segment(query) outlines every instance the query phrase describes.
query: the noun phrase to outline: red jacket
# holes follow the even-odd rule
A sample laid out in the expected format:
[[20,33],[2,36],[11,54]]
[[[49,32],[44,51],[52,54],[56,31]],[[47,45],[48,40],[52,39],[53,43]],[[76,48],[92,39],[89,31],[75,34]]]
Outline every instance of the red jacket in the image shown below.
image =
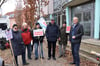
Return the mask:
[[30,44],[32,39],[31,33],[28,28],[26,31],[22,29],[22,35],[21,33],[23,40],[24,44],[26,45]]

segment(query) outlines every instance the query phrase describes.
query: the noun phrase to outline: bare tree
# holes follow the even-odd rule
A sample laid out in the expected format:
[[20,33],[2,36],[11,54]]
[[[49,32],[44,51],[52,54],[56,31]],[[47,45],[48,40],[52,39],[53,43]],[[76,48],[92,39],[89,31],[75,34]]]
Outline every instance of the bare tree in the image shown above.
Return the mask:
[[[42,12],[41,8],[43,1],[45,4],[46,0],[23,0],[25,6],[21,11],[20,9],[20,13],[18,9],[22,8],[21,7],[21,5],[20,4],[16,6],[18,7],[16,9],[18,10],[15,11],[15,15],[16,23],[20,25],[19,28],[21,25],[19,24],[23,24],[21,23],[25,21],[31,28],[34,27],[34,24],[36,20],[40,18],[39,16],[41,15],[39,13],[43,13]],[[35,13],[38,12],[39,12],[38,15]],[[39,18],[34,17],[37,15],[38,17]],[[20,3],[20,2],[17,1],[17,3]],[[40,8],[39,6],[40,4]],[[20,0],[20,1],[21,1],[22,0]],[[37,11],[38,10],[40,11]]]
[[[46,0],[23,0],[24,2],[25,7],[23,11],[24,11],[25,21],[26,22],[32,27],[34,24],[36,20],[40,18],[40,13],[43,13],[42,9],[42,5],[44,5],[46,6],[48,1]],[[36,15],[37,17],[38,18],[35,17]],[[43,3],[44,3],[45,4],[43,4]],[[39,13],[36,13],[37,12]]]
[[23,10],[22,7],[22,1],[20,0],[16,0],[16,4],[17,2],[16,6],[15,13],[14,11],[15,17],[14,15],[15,19],[16,23],[17,23],[19,28],[21,28],[22,22],[23,24],[22,17],[22,13],[23,15],[22,10]]
[[6,2],[8,1],[6,0],[0,0],[0,9],[2,5]]

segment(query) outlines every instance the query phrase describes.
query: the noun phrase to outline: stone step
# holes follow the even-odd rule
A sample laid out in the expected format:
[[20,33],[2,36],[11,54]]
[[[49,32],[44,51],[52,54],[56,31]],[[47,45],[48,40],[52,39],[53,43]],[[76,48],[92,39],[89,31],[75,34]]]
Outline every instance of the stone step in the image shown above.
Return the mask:
[[99,60],[98,62],[96,58],[97,58],[97,56],[87,52],[88,51],[80,50],[80,55],[85,58],[86,58],[91,61],[96,63],[99,64]]
[[[99,61],[96,60],[96,58],[89,56],[87,52],[83,51],[80,50],[80,53],[79,53],[81,57],[82,57],[92,62],[99,64]],[[66,49],[66,50],[71,51],[71,49],[67,48]],[[84,53],[83,54],[83,52],[84,52]]]
[[[97,64],[99,64],[99,61],[97,61],[97,59],[96,60],[97,56],[96,55],[91,54],[91,51],[94,51],[100,53],[100,45],[99,45],[100,43],[99,43],[100,41],[97,40],[92,40],[92,39],[90,39],[85,41],[85,40],[82,40],[81,47],[80,47],[80,56],[84,57],[85,58],[93,62],[97,63]],[[68,46],[67,46],[67,50],[70,50],[71,51],[71,44],[68,44]],[[99,44],[98,44],[99,43]]]

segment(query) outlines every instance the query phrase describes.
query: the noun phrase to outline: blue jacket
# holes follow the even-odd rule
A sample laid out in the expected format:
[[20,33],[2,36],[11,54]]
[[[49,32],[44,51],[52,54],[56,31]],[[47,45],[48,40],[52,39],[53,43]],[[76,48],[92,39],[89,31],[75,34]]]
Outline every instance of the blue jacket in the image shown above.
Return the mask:
[[47,27],[46,32],[46,36],[48,41],[57,41],[57,39],[59,36],[59,27],[54,23],[52,26],[51,22]]

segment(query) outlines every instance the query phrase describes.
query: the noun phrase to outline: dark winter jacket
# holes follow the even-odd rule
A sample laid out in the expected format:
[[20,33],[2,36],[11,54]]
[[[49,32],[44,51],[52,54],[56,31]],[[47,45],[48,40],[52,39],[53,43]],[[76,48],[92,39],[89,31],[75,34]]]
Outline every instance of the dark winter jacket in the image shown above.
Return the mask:
[[14,54],[16,56],[20,55],[25,52],[25,46],[22,38],[21,33],[20,31],[14,32],[12,29],[13,39],[11,39],[11,42]]
[[61,27],[60,31],[60,35],[61,41],[60,39],[59,44],[67,44],[68,39],[68,35],[70,34],[66,33],[66,27],[64,28],[65,27]]
[[[69,38],[69,39],[71,43],[80,44],[81,42],[82,37],[84,34],[83,26],[82,25],[78,23],[79,24],[75,24],[77,25],[73,28],[73,24],[71,27]],[[72,39],[72,35],[73,36],[77,37],[74,39]]]
[[[34,37],[33,35],[33,43],[40,43],[38,42],[43,43],[44,36],[38,36]],[[38,28],[40,29],[42,29],[42,27]],[[36,30],[37,28],[33,29]]]
[[55,23],[53,24],[50,23],[47,27],[46,32],[46,36],[48,41],[57,41],[57,40],[59,36],[59,28]]

